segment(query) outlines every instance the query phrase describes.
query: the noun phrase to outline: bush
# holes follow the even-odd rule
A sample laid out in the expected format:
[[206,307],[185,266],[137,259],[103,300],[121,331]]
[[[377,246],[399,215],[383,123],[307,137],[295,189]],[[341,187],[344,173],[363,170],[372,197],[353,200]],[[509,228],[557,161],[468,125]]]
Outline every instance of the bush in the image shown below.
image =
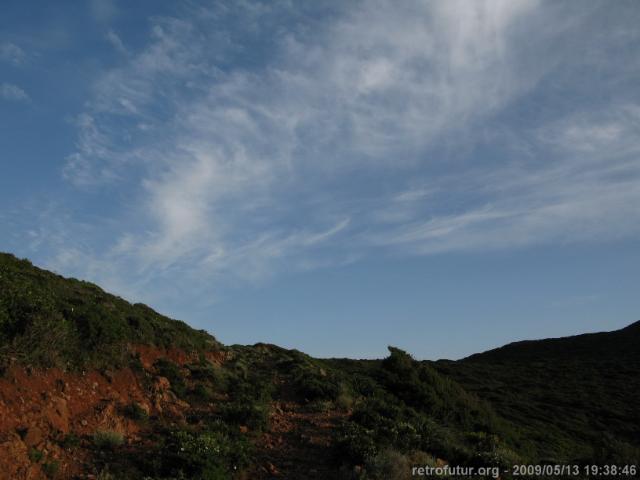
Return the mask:
[[396,451],[391,449],[387,449],[380,452],[376,455],[368,459],[365,464],[365,468],[368,478],[372,480],[408,480],[412,478],[411,469],[411,465],[407,457]]
[[228,479],[231,473],[249,464],[250,455],[250,446],[246,439],[231,434],[225,425],[218,423],[210,430],[201,431],[181,430],[170,432],[159,456],[162,464],[158,473],[164,476],[205,480],[217,480]]
[[93,443],[96,448],[105,450],[109,449],[113,449],[120,446],[124,444],[124,437],[121,433],[114,431],[110,431],[98,431],[94,433],[93,438]]
[[336,452],[339,460],[343,463],[359,465],[363,463],[369,458],[375,456],[378,452],[377,440],[375,437],[375,432],[353,422],[347,422],[342,428],[339,434],[336,444]]
[[327,400],[315,400],[315,401],[308,403],[306,407],[308,411],[320,413],[327,413],[333,410],[335,406],[334,402]]
[[128,417],[134,420],[143,422],[147,421],[149,417],[148,413],[144,407],[140,403],[136,402],[132,402],[132,403],[128,405],[123,408],[123,413]]
[[60,465],[59,461],[55,460],[50,460],[50,461],[43,463],[41,469],[42,467],[43,472],[49,477],[53,477],[58,473]]
[[179,398],[185,398],[187,394],[187,387],[185,382],[183,373],[178,365],[168,360],[161,358],[154,363],[154,367],[158,375],[166,377],[169,381],[171,385],[171,389]]
[[198,383],[191,392],[194,397],[201,401],[208,402],[213,398],[213,393],[210,388],[205,385],[201,383]]
[[31,462],[35,463],[39,463],[44,457],[44,453],[38,449],[32,448],[28,451],[28,456]]
[[335,404],[338,408],[345,411],[353,408],[355,402],[353,396],[346,392],[342,392],[336,399]]
[[256,402],[249,398],[237,399],[235,402],[226,404],[221,407],[220,412],[223,419],[238,425],[243,425],[248,427],[253,430],[263,430],[268,424],[269,407],[265,404]]
[[308,401],[327,400],[332,401],[336,400],[342,390],[342,388],[337,378],[323,369],[312,365],[302,364],[295,367],[293,373],[293,383],[298,395]]
[[65,436],[61,442],[61,446],[66,449],[70,448],[74,448],[79,446],[81,442],[81,439],[76,434],[70,433]]

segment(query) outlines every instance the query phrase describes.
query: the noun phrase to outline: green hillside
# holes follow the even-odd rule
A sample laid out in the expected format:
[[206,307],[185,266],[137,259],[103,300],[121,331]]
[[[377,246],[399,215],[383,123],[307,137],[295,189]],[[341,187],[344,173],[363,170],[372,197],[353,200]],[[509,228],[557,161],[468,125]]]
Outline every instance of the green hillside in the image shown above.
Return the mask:
[[[556,463],[638,463],[640,440],[640,323],[612,332],[513,344],[459,361],[416,361],[407,353],[389,346],[389,356],[382,360],[320,359],[272,345],[222,346],[209,334],[163,316],[140,304],[133,305],[89,283],[56,275],[8,254],[0,254],[0,410],[18,423],[0,423],[0,438],[24,452],[22,462],[39,466],[46,478],[79,478],[79,472],[101,475],[103,479],[343,478],[348,479],[407,479],[412,465],[511,466],[515,464]],[[34,418],[30,411],[45,410],[55,394],[69,404],[86,388],[101,391],[79,402],[77,418],[71,410],[66,431]],[[131,346],[149,346],[155,356],[145,364]],[[47,381],[61,390],[37,394],[28,390]],[[28,448],[34,427],[46,438]],[[121,426],[118,432],[102,432],[104,421]],[[191,354],[180,358],[165,356],[169,348]],[[119,385],[117,371],[130,380]],[[81,465],[73,464],[78,457],[89,459]],[[77,383],[75,390],[62,387]],[[50,468],[57,461],[58,471]]]
[[188,351],[201,350],[219,345],[215,339],[204,331],[196,331],[183,322],[170,319],[159,314],[143,304],[131,304],[118,297],[107,293],[94,284],[74,279],[68,279],[33,266],[28,260],[20,260],[9,254],[0,253],[0,369],[13,359],[34,366],[61,366],[67,368],[121,365],[126,359],[126,348],[128,344],[139,344],[181,348]]
[[437,371],[457,381],[467,389],[490,403],[502,417],[522,426],[528,438],[534,439],[537,449],[536,457],[558,463],[574,461],[593,461],[603,464],[637,461],[640,457],[640,321],[618,331],[580,335],[565,338],[518,342],[455,362],[441,361],[436,364]]

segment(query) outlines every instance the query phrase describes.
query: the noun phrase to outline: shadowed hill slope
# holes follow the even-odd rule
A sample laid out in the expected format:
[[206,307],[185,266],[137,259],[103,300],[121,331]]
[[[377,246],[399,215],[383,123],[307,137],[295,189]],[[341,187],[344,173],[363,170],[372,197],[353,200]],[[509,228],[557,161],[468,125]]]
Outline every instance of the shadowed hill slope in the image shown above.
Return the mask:
[[163,316],[142,304],[131,304],[87,282],[63,278],[8,254],[0,254],[0,480],[83,479],[99,476],[102,480],[127,479],[171,480],[181,478],[208,480],[243,478],[387,480],[411,478],[411,466],[459,465],[507,468],[515,464],[558,463],[638,463],[640,442],[639,323],[618,331],[512,344],[459,361],[419,362],[401,350],[389,346],[389,356],[382,360],[318,359],[272,345],[222,346],[209,334]]
[[456,380],[468,390],[489,402],[501,416],[523,427],[527,438],[535,438],[539,457],[557,461],[596,459],[601,463],[639,458],[640,440],[640,321],[618,331],[584,334],[570,337],[518,342],[469,357],[457,362],[445,361],[435,362],[440,373]]
[[5,368],[12,360],[35,366],[58,366],[68,368],[121,365],[125,359],[127,345],[136,344],[179,348],[187,351],[211,349],[219,346],[215,338],[203,331],[194,330],[186,324],[163,316],[143,304],[131,304],[118,297],[107,293],[94,284],[74,279],[68,279],[36,267],[26,260],[20,260],[9,254],[0,253],[0,368]]
[[640,320],[618,331],[592,333],[560,338],[516,342],[485,352],[472,355],[462,360],[464,362],[481,362],[496,363],[519,362],[540,360],[573,361],[578,360],[603,362],[607,360],[636,359],[640,358]]

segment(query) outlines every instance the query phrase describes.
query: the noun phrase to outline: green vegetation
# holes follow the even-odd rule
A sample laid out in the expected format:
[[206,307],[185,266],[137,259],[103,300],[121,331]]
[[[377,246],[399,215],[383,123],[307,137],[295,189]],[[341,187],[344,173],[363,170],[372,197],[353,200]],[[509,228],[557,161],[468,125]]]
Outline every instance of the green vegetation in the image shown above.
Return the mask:
[[436,467],[436,460],[431,456],[422,452],[414,452],[407,455],[394,450],[388,449],[380,452],[374,456],[369,458],[365,464],[363,469],[362,476],[370,480],[411,480],[416,478],[411,474],[413,466],[429,466]]
[[[65,450],[87,448],[95,463],[93,472],[101,478],[165,480],[188,478],[207,480],[239,478],[265,458],[258,441],[272,433],[273,424],[292,421],[289,407],[320,422],[335,417],[327,460],[348,479],[405,479],[411,465],[435,465],[444,461],[454,465],[506,467],[518,463],[640,464],[640,322],[616,332],[514,344],[460,361],[417,361],[400,349],[389,347],[389,357],[379,360],[315,359],[300,352],[264,344],[224,347],[207,334],[160,315],[142,304],[132,305],[88,283],[55,275],[9,255],[0,254],[0,371],[13,363],[29,367],[59,367],[70,370],[131,368],[150,396],[147,406],[165,397],[182,411],[150,409],[136,402],[118,406],[118,413],[139,426],[141,440],[131,436],[125,447],[122,433],[101,430],[83,439],[71,433],[55,439]],[[130,353],[129,346],[138,344],[179,349],[193,354],[188,363],[177,364],[165,357],[145,368],[140,357]],[[27,454],[50,477],[55,478],[60,464],[33,448]],[[167,377],[171,392],[153,390],[158,377]],[[220,364],[207,360],[206,352],[224,352],[224,361]],[[297,441],[312,448],[309,434]]]
[[42,464],[42,470],[45,474],[47,477],[52,478],[58,473],[60,466],[60,465],[59,461],[55,460],[51,460]]
[[28,452],[28,456],[31,462],[35,463],[39,463],[44,457],[44,453],[41,451],[35,448],[30,448]]
[[127,345],[140,344],[179,348],[188,351],[200,351],[220,346],[215,339],[203,331],[196,331],[184,323],[164,317],[145,305],[137,304],[132,305],[118,297],[108,294],[94,284],[73,279],[67,279],[35,267],[28,260],[19,260],[9,254],[0,254],[0,370],[12,361],[35,366],[57,366],[70,369],[76,369],[88,367],[112,367],[128,362]]
[[497,416],[489,405],[470,394],[453,381],[442,376],[428,364],[417,362],[401,350],[390,347],[390,356],[380,362],[337,361],[346,371],[351,371],[355,380],[354,390],[362,395],[358,401],[352,415],[344,425],[338,447],[344,463],[379,465],[382,457],[390,455],[395,458],[410,458],[416,455],[433,455],[461,465],[485,465],[506,464],[521,459],[511,448],[517,444],[522,447],[514,427]]
[[124,437],[121,433],[113,431],[96,431],[93,436],[93,443],[96,448],[101,449],[113,449],[120,446],[124,444]]
[[440,373],[454,379],[468,391],[490,403],[498,414],[519,426],[522,436],[533,440],[533,458],[545,460],[552,463],[591,462],[607,463],[608,458],[623,463],[637,463],[640,458],[638,427],[640,423],[640,353],[640,324],[636,323],[625,329],[614,332],[584,335],[568,338],[516,343],[457,362],[442,361],[432,364]]
[[179,366],[169,360],[162,358],[154,363],[154,367],[158,375],[165,377],[170,381],[171,389],[178,397],[182,398],[186,397],[187,391],[187,386],[185,380],[185,375],[181,370]]
[[81,438],[76,435],[72,433],[68,433],[70,434],[65,435],[61,441],[60,440],[60,444],[63,448],[68,449],[79,447],[81,443]]
[[34,463],[41,463],[41,468],[44,474],[49,478],[53,478],[57,473],[59,469],[60,465],[59,461],[52,459],[45,461],[45,453],[35,448],[30,448],[28,452],[28,456],[30,461]]
[[203,480],[214,480],[228,478],[230,473],[249,464],[250,445],[243,438],[237,435],[232,435],[228,428],[222,424],[218,424],[216,428],[198,432],[183,430],[171,432],[161,451],[161,472],[166,475],[177,476],[183,475],[187,478],[199,478]]
[[139,422],[145,422],[149,419],[148,412],[137,402],[133,402],[123,408],[123,413],[128,417]]

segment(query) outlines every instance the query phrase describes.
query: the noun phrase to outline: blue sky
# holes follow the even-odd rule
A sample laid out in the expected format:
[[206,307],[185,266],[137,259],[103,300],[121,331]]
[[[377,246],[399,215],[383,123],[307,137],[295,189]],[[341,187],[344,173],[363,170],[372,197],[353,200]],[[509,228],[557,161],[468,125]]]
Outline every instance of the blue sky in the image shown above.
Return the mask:
[[23,2],[5,0],[0,27],[0,248],[60,273],[97,282],[106,289],[208,330],[225,343],[272,342],[320,356],[382,357],[389,343],[407,349],[419,358],[457,358],[511,341],[619,328],[639,319],[640,211],[640,5],[633,1],[554,2],[538,0],[307,2],[279,1],[188,2],[95,0],[84,2]]

